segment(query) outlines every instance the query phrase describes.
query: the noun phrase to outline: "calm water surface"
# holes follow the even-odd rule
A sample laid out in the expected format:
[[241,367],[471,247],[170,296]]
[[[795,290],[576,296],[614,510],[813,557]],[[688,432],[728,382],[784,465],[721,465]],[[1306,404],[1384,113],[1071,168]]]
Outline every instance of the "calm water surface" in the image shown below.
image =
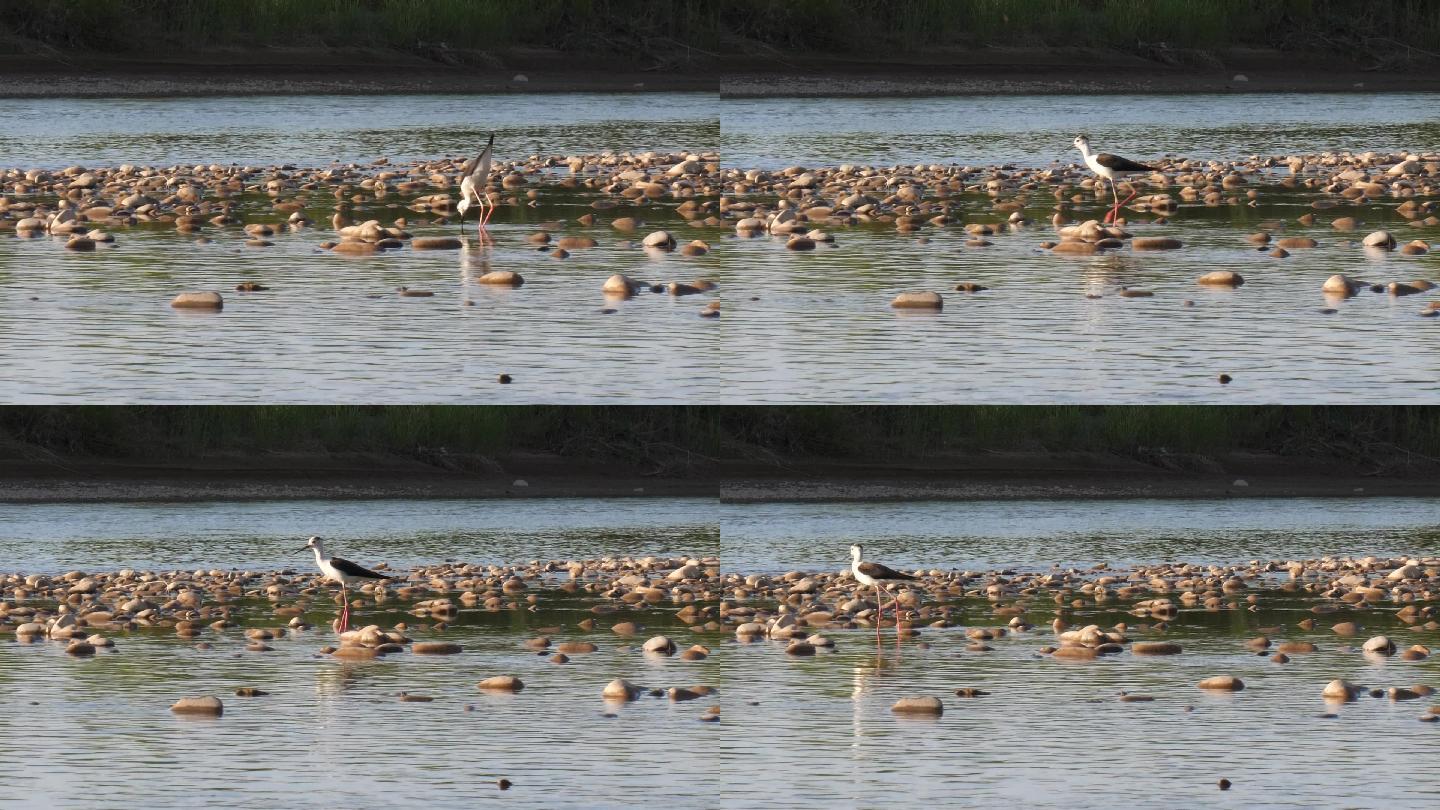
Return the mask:
[[[1037,249],[1051,233],[1045,225],[994,237],[990,247],[967,247],[960,228],[927,229],[928,243],[881,226],[838,229],[835,245],[799,254],[773,239],[737,240],[729,228],[693,227],[661,201],[637,212],[647,223],[633,236],[608,227],[618,212],[602,212],[595,227],[577,226],[595,195],[544,190],[536,206],[501,207],[492,224],[496,247],[351,258],[320,252],[330,199],[314,200],[316,228],[275,236],[273,248],[247,248],[238,228],[213,229],[207,246],[160,226],[125,228],[114,245],[90,254],[71,254],[51,239],[0,241],[0,362],[10,371],[0,383],[0,399],[11,402],[486,402],[517,403],[1046,402],[1383,403],[1435,401],[1440,371],[1431,348],[1440,319],[1417,317],[1437,293],[1398,298],[1368,293],[1337,304],[1318,291],[1334,272],[1376,283],[1438,277],[1436,257],[1376,254],[1325,224],[1342,213],[1435,244],[1440,229],[1408,226],[1388,201],[1325,211],[1312,229],[1295,224],[1314,196],[1279,191],[1270,178],[1255,207],[1184,204],[1167,225],[1134,216],[1132,233],[1180,237],[1180,251],[1065,258]],[[0,139],[0,165],[256,163],[423,158],[468,154],[485,130],[499,129],[503,157],[626,149],[719,149],[727,165],[993,163],[1040,166],[1076,160],[1069,139],[1082,127],[1102,146],[1143,158],[1169,153],[1221,159],[1335,148],[1435,150],[1440,136],[1432,95],[1206,96],[724,100],[695,96],[393,97],[6,101],[20,128]],[[720,290],[697,296],[646,295],[616,305],[598,292],[615,271],[652,283],[712,278]],[[176,313],[167,303],[181,289],[230,290],[246,280],[267,285],[268,293],[229,294],[221,314]],[[601,245],[557,262],[524,240],[544,223],[562,220],[562,235],[592,235]],[[1243,238],[1263,226],[1321,241],[1280,261],[1255,251]],[[708,256],[654,255],[634,243],[655,227],[713,245]],[[408,211],[393,198],[359,206],[355,218],[407,219],[417,236],[454,232]],[[896,293],[923,288],[948,294],[942,314],[896,314],[887,304]],[[965,194],[956,201],[963,221],[997,222],[989,197]],[[1194,278],[1223,268],[1240,272],[1248,283],[1237,290],[1199,289]],[[517,270],[528,282],[518,290],[485,289],[474,280],[489,270]],[[1045,223],[1053,200],[1046,192],[1028,201],[1030,217]],[[723,319],[699,318],[701,306],[724,297]],[[244,212],[250,222],[278,219],[262,203]],[[950,292],[962,280],[990,287],[976,296]],[[1120,298],[1122,286],[1150,289],[1154,298]],[[432,298],[399,298],[400,286],[435,292]],[[1353,125],[1330,124],[1338,108]]]
[[1053,565],[1084,568],[1104,562],[1118,566],[1164,562],[1219,563],[1346,556],[1434,555],[1440,552],[1440,499],[1436,498],[1270,499],[1064,501],[1030,500],[964,502],[767,504],[722,505],[723,564],[729,570],[746,573],[776,573],[791,570],[841,570],[849,565],[849,544],[863,542],[866,556],[902,569],[1047,570]]
[[1221,160],[1333,150],[1350,152],[1440,149],[1440,93],[1334,94],[1231,94],[1103,95],[1030,95],[912,98],[723,98],[720,104],[723,124],[722,148],[728,165],[750,169],[800,166],[952,164],[1041,166],[1079,161],[1071,142],[1077,134],[1086,133],[1099,148],[1136,158],[1172,155]]
[[[1371,687],[1440,685],[1440,663],[1364,656],[1357,648],[1365,638],[1341,639],[1327,629],[1334,621],[1354,620],[1400,645],[1434,644],[1434,632],[1408,628],[1393,618],[1394,605],[1322,616],[1315,632],[1298,629],[1313,603],[1262,590],[1256,610],[1182,610],[1167,632],[1151,630],[1122,603],[1074,609],[1071,625],[1128,623],[1132,639],[1178,641],[1185,651],[1179,656],[1139,657],[1126,652],[1091,662],[1066,662],[1041,656],[1055,608],[1048,594],[1036,598],[1025,618],[1040,628],[991,641],[989,652],[967,651],[966,627],[1004,625],[984,598],[955,600],[957,628],[920,628],[920,637],[896,645],[892,626],[877,648],[874,630],[822,630],[837,646],[809,658],[785,655],[785,642],[725,643],[723,662],[728,734],[718,742],[739,775],[727,789],[733,805],[884,807],[900,800],[943,806],[1076,808],[1157,805],[1250,808],[1417,806],[1429,803],[1428,788],[1413,777],[1440,733],[1435,724],[1416,722],[1431,701],[1398,702],[1369,698],[1339,708],[1321,701],[1322,686],[1337,676]],[[1338,555],[1435,554],[1440,547],[1440,499],[920,503],[898,504],[761,504],[722,507],[724,566],[737,572],[836,571],[846,566],[848,544],[863,540],[867,557],[902,567],[1046,570],[1052,566],[1180,560],[1217,563]],[[1263,633],[1276,640],[1310,640],[1320,648],[1281,666],[1246,649],[1243,641]],[[940,696],[946,709],[939,719],[907,719],[890,713],[896,699],[919,695]],[[1236,674],[1247,686],[1239,693],[1207,694],[1194,684],[1216,674]],[[961,686],[987,690],[989,695],[968,700],[954,696]],[[1120,703],[1121,692],[1153,696],[1153,703]],[[1221,777],[1235,784],[1227,793],[1216,788]]]
[[[1173,252],[1066,258],[1041,252],[1054,200],[1046,190],[1031,200],[1027,214],[1040,224],[1023,233],[993,237],[991,247],[969,248],[960,228],[927,229],[928,245],[886,227],[835,229],[836,247],[798,254],[772,239],[727,241],[728,285],[746,294],[727,298],[724,369],[732,401],[822,401],[894,403],[1013,402],[1170,403],[1431,402],[1438,395],[1433,320],[1416,317],[1433,295],[1397,299],[1369,294],[1343,303],[1332,317],[1319,287],[1334,272],[1378,283],[1440,276],[1435,258],[1368,253],[1357,244],[1371,228],[1390,227],[1401,241],[1440,238],[1440,228],[1410,228],[1388,202],[1320,212],[1318,228],[1295,225],[1314,197],[1282,193],[1262,183],[1258,207],[1185,205],[1167,226],[1143,225],[1148,216],[1132,217],[1132,233],[1179,237],[1186,248]],[[1172,155],[1219,161],[1330,150],[1440,151],[1440,94],[1306,95],[1021,96],[881,99],[722,99],[722,148],[726,165],[745,169],[808,166],[1012,165],[1036,167],[1076,163],[1073,135],[1086,131],[1101,148],[1141,159]],[[1288,223],[1281,235],[1314,235],[1322,245],[1280,261],[1255,251],[1243,238],[1267,223]],[[943,314],[894,313],[887,304],[898,292],[936,290],[947,296]],[[1235,291],[1197,288],[1195,278],[1214,269],[1239,271],[1249,283]],[[964,222],[997,222],[989,197],[973,194],[959,205]],[[1327,223],[1349,214],[1365,222],[1352,245]],[[991,291],[972,296],[949,292],[961,281],[984,283]],[[1153,299],[1118,298],[1121,286],[1150,289]],[[1222,372],[1235,378],[1227,388],[1215,382]],[[1097,205],[1078,217],[1102,215]]]
[[589,559],[604,556],[672,556],[716,553],[695,547],[697,535],[718,543],[717,504],[707,499],[645,498],[603,499],[561,499],[522,500],[296,500],[245,502],[0,504],[0,556],[7,570],[52,574],[77,568],[95,570],[306,569],[314,565],[304,539],[316,534],[330,541],[330,552],[400,568],[457,560],[481,564],[515,564],[537,559]]
[[[524,241],[541,224],[590,214],[594,194],[545,194],[536,206],[502,207],[491,222],[496,247],[481,250],[471,228],[467,250],[348,258],[322,252],[333,202],[327,189],[309,201],[314,230],[279,234],[270,248],[247,248],[240,228],[207,228],[208,246],[160,225],[121,229],[114,244],[92,254],[67,254],[58,240],[0,237],[0,361],[9,371],[0,383],[0,400],[11,402],[485,402],[560,403],[599,401],[678,402],[719,398],[709,363],[717,329],[697,313],[714,294],[678,300],[655,294],[617,305],[599,293],[604,279],[618,271],[647,282],[689,281],[707,272],[702,263],[644,249],[610,228],[606,216],[596,228],[568,227],[561,235],[594,235],[602,245],[558,262]],[[493,130],[499,159],[628,151],[713,151],[720,131],[713,94],[551,96],[366,96],[0,101],[8,127],[0,137],[0,166],[33,167],[213,164],[326,166],[334,162],[402,161],[471,155]],[[408,218],[415,235],[454,235],[458,227],[432,224],[393,193],[388,199],[356,206],[354,220]],[[174,312],[167,303],[179,290],[222,290],[227,304],[221,313]],[[661,203],[627,213],[688,239],[707,238]],[[480,286],[474,280],[490,270],[517,270],[527,281],[517,290]],[[244,202],[245,222],[281,221],[262,197]],[[262,283],[270,292],[247,296],[229,292],[243,281]],[[399,298],[400,286],[431,291],[434,298]],[[496,385],[499,374],[511,374],[512,386]]]
[[[118,646],[88,659],[70,658],[59,643],[18,644],[8,633],[0,643],[0,735],[25,750],[0,775],[0,805],[7,807],[91,806],[362,807],[486,805],[541,807],[577,802],[596,807],[632,807],[638,792],[676,806],[701,806],[722,787],[709,763],[723,726],[698,721],[705,705],[647,698],[617,709],[600,700],[602,686],[616,676],[657,688],[707,682],[705,665],[649,656],[607,629],[612,622],[630,618],[685,645],[717,642],[674,619],[674,606],[611,614],[590,634],[575,626],[593,615],[590,601],[539,588],[537,609],[493,612],[465,608],[443,633],[408,613],[404,604],[356,608],[355,624],[408,622],[412,637],[459,642],[465,651],[455,656],[394,655],[377,661],[345,663],[315,653],[334,638],[325,628],[335,609],[318,596],[305,617],[317,628],[271,642],[273,652],[245,652],[242,628],[283,624],[267,602],[235,602],[242,627],[204,633],[214,649],[200,650],[163,629],[111,634]],[[611,555],[714,555],[718,546],[713,503],[701,500],[576,500],[544,502],[434,501],[34,505],[0,507],[0,546],[7,570],[237,567],[309,569],[295,533],[323,529],[343,553],[400,567],[449,558],[498,563]],[[560,667],[520,645],[521,640],[547,634],[559,640],[594,640],[600,650]],[[187,719],[167,711],[177,696],[218,694],[226,705],[220,719]],[[495,674],[517,674],[527,687],[515,696],[476,691],[476,681]],[[238,686],[256,686],[271,694],[250,700],[232,696]],[[482,781],[502,776],[516,782],[505,794]],[[400,691],[434,697],[431,703],[399,703]]]
[[333,162],[369,162],[385,156],[396,162],[475,153],[491,132],[497,133],[497,155],[511,159],[531,155],[714,149],[719,124],[715,96],[707,93],[664,93],[660,94],[420,95],[253,96],[200,98],[0,99],[0,115],[7,123],[0,135],[0,166],[56,169],[78,164],[90,166],[223,164],[325,166]]

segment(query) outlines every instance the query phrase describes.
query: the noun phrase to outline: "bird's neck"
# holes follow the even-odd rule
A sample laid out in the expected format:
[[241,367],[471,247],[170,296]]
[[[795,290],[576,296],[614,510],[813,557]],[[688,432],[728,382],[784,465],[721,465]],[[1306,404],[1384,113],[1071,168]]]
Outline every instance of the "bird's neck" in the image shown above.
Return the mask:
[[321,547],[317,545],[312,547],[312,550],[318,563],[322,562],[325,558]]

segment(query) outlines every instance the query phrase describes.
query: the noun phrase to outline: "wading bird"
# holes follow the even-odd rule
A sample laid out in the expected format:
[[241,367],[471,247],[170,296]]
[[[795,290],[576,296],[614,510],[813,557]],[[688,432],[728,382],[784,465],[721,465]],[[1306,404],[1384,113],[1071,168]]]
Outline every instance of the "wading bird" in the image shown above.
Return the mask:
[[461,196],[458,206],[462,234],[465,212],[474,204],[480,209],[477,215],[477,232],[483,240],[486,234],[486,226],[493,211],[493,205],[488,202],[487,189],[492,167],[494,136],[492,132],[484,150],[477,157],[466,162],[462,168],[463,177],[460,184]]
[[1135,162],[1123,157],[1107,153],[1091,153],[1087,136],[1081,135],[1075,138],[1074,144],[1080,151],[1087,166],[1098,175],[1109,181],[1115,203],[1114,208],[1106,215],[1104,222],[1109,223],[1118,217],[1119,208],[1139,194],[1133,187],[1130,196],[1121,202],[1116,189],[1116,180],[1130,174],[1142,172],[1153,172],[1158,170],[1153,167]]
[[337,632],[345,632],[348,628],[349,609],[348,598],[348,587],[353,584],[368,582],[386,581],[392,578],[379,573],[337,556],[326,556],[322,539],[317,536],[311,536],[305,547],[314,551],[317,565],[326,578],[340,583],[342,591],[342,611]]
[[[852,559],[850,570],[855,579],[864,586],[875,588],[877,596],[877,615],[876,619],[877,639],[880,633],[880,620],[884,607],[882,589],[888,590],[882,583],[892,581],[917,580],[915,576],[897,571],[879,563],[862,560],[862,547],[858,543],[850,547]],[[896,618],[897,634],[900,629],[898,597],[892,603]]]

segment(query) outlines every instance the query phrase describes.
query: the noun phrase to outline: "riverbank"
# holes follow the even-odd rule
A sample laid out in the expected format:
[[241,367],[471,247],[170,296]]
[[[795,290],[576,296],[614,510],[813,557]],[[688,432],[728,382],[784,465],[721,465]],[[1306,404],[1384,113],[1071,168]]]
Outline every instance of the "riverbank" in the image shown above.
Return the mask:
[[961,453],[910,462],[878,463],[824,459],[717,460],[689,457],[635,464],[527,452],[489,457],[461,454],[417,458],[379,453],[222,455],[182,461],[150,462],[52,456],[0,461],[0,502],[196,501],[623,497],[717,497],[728,504],[785,501],[870,501],[1294,497],[1376,497],[1440,495],[1433,466],[1400,467],[1252,454],[1212,456],[1174,454],[1142,459],[1107,453]]
[[1249,49],[1145,56],[1097,47],[940,47],[887,58],[770,51],[725,55],[682,49],[660,57],[636,59],[535,48],[482,51],[449,49],[423,54],[385,48],[225,47],[203,51],[123,55],[42,48],[0,55],[0,97],[138,97],[356,94],[360,95],[666,92],[709,92],[732,98],[772,97],[1190,93],[1440,92],[1440,79],[1427,61],[1396,70],[1332,55]]
[[715,92],[717,85],[713,73],[698,65],[689,68],[669,62],[649,65],[600,56],[582,56],[538,49],[458,57],[446,61],[385,49],[268,48],[264,49],[221,48],[206,53],[132,56],[51,51],[22,54],[0,54],[0,97],[145,97],[355,94],[359,95],[668,92]]
[[982,47],[933,49],[892,59],[865,60],[839,56],[776,53],[727,59],[719,84],[722,98],[992,95],[1111,94],[1397,92],[1440,92],[1440,74],[1428,68],[1387,69],[1329,54],[1250,49],[1143,56],[1123,51],[1097,48]]

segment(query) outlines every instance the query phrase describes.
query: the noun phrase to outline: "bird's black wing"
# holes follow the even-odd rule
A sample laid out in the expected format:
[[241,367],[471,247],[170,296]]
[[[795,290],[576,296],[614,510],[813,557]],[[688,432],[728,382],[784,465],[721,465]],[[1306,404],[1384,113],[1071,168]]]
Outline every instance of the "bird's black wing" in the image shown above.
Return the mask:
[[347,576],[383,580],[388,580],[392,577],[370,570],[351,561],[338,557],[331,557],[329,561],[338,571]]
[[877,580],[916,580],[914,576],[897,571],[882,564],[867,561],[859,564],[858,571]]
[[494,134],[492,133],[489,137],[486,147],[478,156],[466,162],[462,168],[462,174],[465,176],[473,176],[482,163],[493,154]]
[[1113,171],[1124,172],[1157,171],[1156,168],[1135,162],[1123,157],[1107,153],[1100,153],[1095,156],[1096,162],[1100,165]]

